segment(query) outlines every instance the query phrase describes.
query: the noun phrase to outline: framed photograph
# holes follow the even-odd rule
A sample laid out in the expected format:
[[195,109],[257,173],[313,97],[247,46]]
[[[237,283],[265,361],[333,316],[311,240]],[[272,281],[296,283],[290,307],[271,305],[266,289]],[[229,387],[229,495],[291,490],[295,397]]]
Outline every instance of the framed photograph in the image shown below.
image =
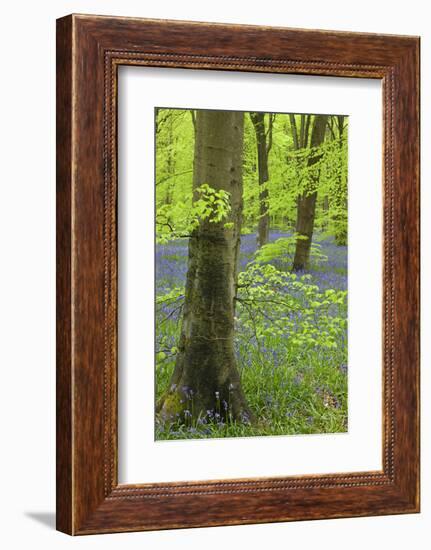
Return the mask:
[[57,20],[57,529],[71,535],[99,533],[419,512],[419,37],[77,15]]

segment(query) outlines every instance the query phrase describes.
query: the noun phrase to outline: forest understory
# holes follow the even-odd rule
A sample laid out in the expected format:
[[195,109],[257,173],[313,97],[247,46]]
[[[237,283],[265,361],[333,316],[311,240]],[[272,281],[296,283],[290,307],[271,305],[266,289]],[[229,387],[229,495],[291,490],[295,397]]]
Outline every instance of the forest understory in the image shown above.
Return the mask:
[[347,117],[338,115],[308,115],[156,109],[156,283],[155,440],[340,433],[348,431],[347,253]]
[[[239,307],[236,321],[237,335],[235,344],[242,385],[255,418],[260,419],[255,424],[231,421],[220,413],[230,404],[221,402],[213,409],[197,418],[193,413],[193,395],[184,387],[184,403],[187,411],[185,419],[175,418],[158,418],[156,422],[156,439],[170,439],[328,433],[347,432],[347,327],[337,330],[335,340],[336,347],[316,347],[315,343],[293,342],[292,334],[303,334],[304,328],[299,321],[292,332],[284,328],[281,334],[273,334],[271,330],[256,338],[250,327],[250,319],[246,308]],[[159,302],[156,309],[157,315],[156,323],[163,328],[163,339],[158,342],[157,367],[157,401],[167,391],[175,364],[176,348],[179,338],[183,294],[176,298]],[[184,289],[187,267],[187,241],[183,239],[166,244],[158,244],[156,251],[156,290],[157,296],[167,296],[174,289]],[[318,286],[322,293],[328,290],[347,291],[347,246],[337,246],[331,237],[320,239],[321,252],[329,258],[325,263],[310,270],[297,274],[298,279],[308,274],[307,284]],[[245,270],[249,262],[253,260],[257,247],[255,233],[241,236],[240,270]],[[326,311],[312,313],[312,320],[316,328],[326,324]],[[270,231],[270,243],[292,235],[288,233]],[[347,314],[344,300],[341,314]],[[269,326],[273,327],[274,323],[269,321]]]

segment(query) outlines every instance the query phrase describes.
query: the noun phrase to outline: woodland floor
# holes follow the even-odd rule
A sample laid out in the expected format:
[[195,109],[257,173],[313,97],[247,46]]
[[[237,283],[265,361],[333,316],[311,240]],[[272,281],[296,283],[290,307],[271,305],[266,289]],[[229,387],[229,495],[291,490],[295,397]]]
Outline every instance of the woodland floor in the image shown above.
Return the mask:
[[[316,346],[303,346],[292,348],[289,344],[289,337],[284,335],[264,339],[258,342],[254,339],[241,339],[240,330],[236,347],[242,384],[250,407],[258,420],[255,425],[235,422],[222,422],[218,410],[208,411],[205,418],[194,418],[190,415],[186,425],[175,421],[156,420],[156,439],[209,438],[324,433],[347,432],[347,329],[337,336],[337,346],[332,349]],[[333,239],[316,236],[313,241],[320,243],[321,252],[327,256],[327,261],[319,265],[314,265],[307,273],[311,276],[310,283],[319,287],[320,292],[331,289],[347,291],[347,246],[336,246]],[[156,296],[167,294],[175,287],[184,287],[187,269],[187,240],[178,240],[156,247]],[[175,312],[173,307],[159,310],[156,317],[156,343],[163,337],[164,347],[175,349],[180,329],[180,309]],[[175,362],[175,352],[156,359],[156,400],[166,391]],[[241,236],[240,272],[252,260],[257,247],[255,234]],[[290,235],[284,232],[271,231],[270,242]],[[279,265],[273,262],[280,270],[288,270],[287,264]]]

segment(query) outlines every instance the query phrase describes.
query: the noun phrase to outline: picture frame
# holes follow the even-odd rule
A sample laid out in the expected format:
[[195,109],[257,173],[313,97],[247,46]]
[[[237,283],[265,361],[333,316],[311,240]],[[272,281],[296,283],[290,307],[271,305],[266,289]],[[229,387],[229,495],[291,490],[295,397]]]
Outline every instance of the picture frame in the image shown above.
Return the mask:
[[[73,535],[100,533],[408,513],[419,512],[419,37],[369,34],[82,15],[71,15],[57,21],[57,530]],[[117,77],[119,65],[327,76],[381,79],[383,88],[383,302],[382,307],[383,391],[382,470],[278,477],[219,479],[206,481],[164,482],[128,485],[118,483],[117,230]]]

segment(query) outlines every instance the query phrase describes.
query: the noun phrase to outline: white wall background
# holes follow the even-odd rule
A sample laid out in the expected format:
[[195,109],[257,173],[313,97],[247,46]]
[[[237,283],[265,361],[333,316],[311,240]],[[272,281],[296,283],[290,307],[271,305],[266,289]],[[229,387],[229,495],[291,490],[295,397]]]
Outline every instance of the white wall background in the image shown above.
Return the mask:
[[[210,3],[199,0],[160,0],[146,3],[135,0],[63,0],[36,2],[16,0],[3,4],[0,31],[2,59],[0,115],[1,166],[0,235],[1,264],[0,273],[0,361],[2,373],[0,400],[0,476],[0,540],[4,548],[40,548],[46,550],[70,547],[89,548],[184,548],[231,548],[239,544],[250,549],[285,547],[311,549],[354,549],[383,546],[395,550],[410,547],[420,550],[428,547],[427,532],[431,523],[430,428],[431,413],[430,382],[431,338],[423,338],[422,357],[422,378],[423,396],[422,419],[423,432],[422,515],[306,522],[71,538],[54,531],[55,405],[55,25],[56,18],[72,12],[210,21],[422,35],[422,151],[431,150],[430,98],[431,94],[431,32],[426,1],[365,0],[350,3],[345,0],[313,0],[291,3],[272,0],[254,4],[249,0],[220,0]],[[422,324],[424,336],[431,330],[431,249],[431,189],[428,184],[431,174],[427,156],[423,154],[422,179],[423,305]]]

